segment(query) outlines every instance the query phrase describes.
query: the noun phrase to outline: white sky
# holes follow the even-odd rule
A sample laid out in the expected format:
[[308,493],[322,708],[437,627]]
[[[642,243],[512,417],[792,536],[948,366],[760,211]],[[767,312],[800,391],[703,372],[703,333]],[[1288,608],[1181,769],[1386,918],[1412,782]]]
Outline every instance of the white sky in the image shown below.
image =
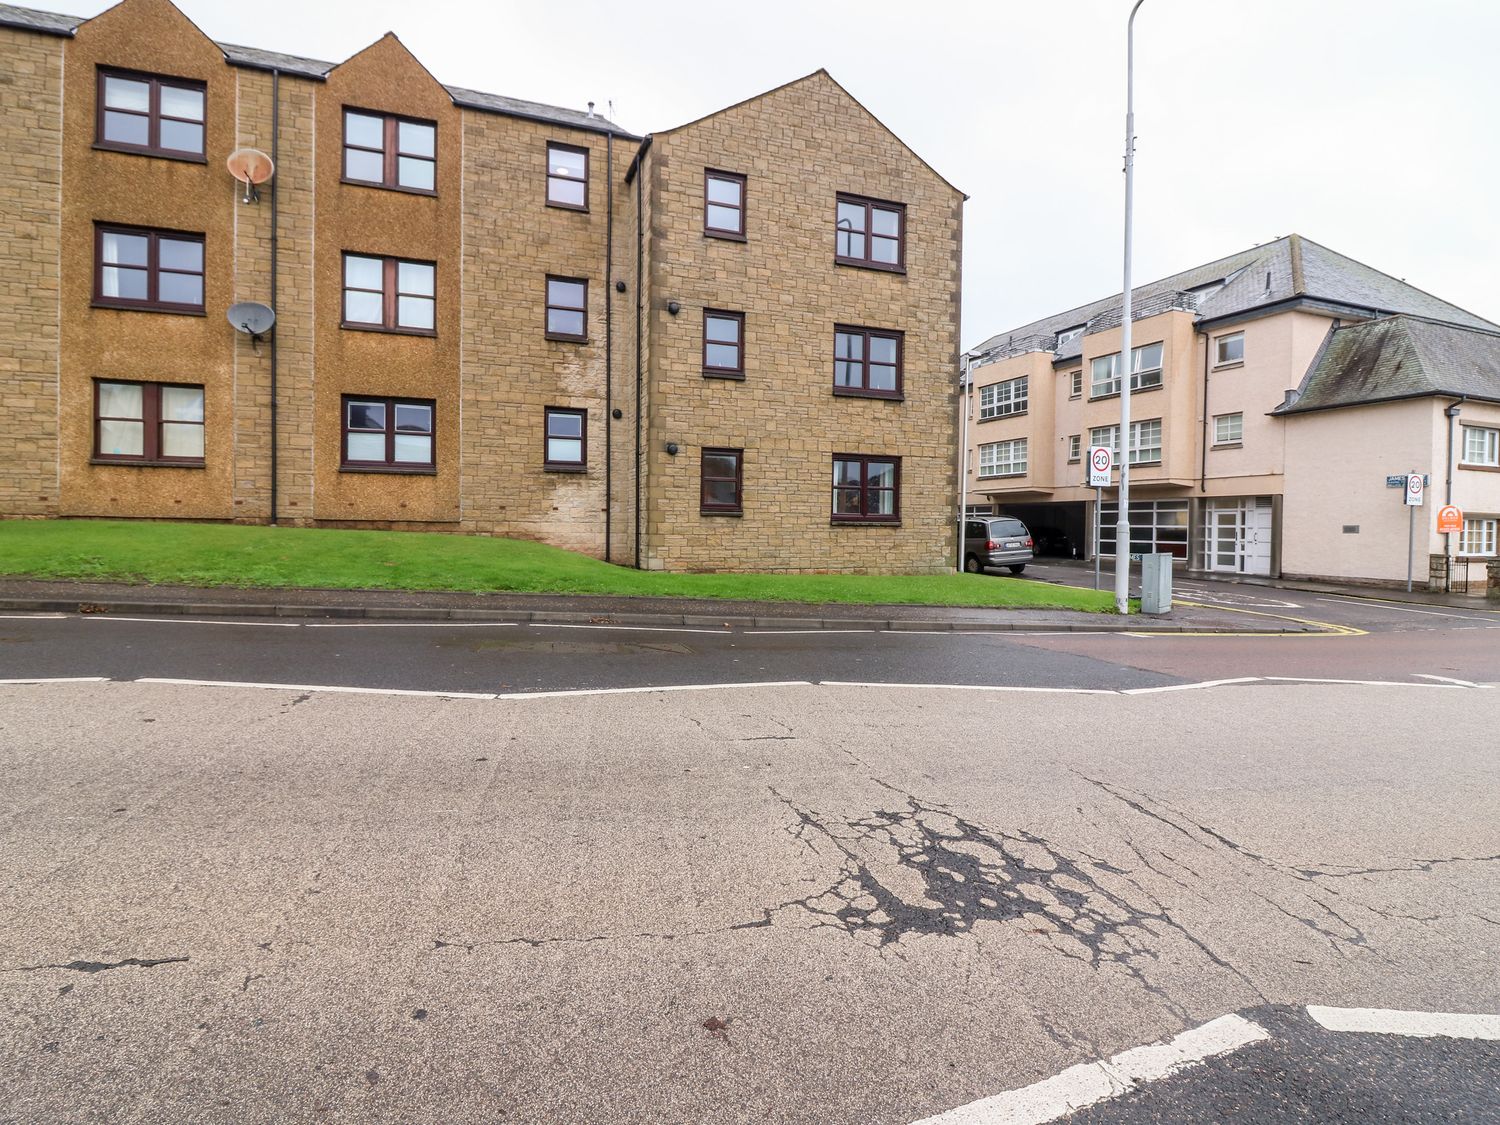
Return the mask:
[[[1120,290],[1126,0],[1045,0],[956,3],[939,0],[754,0],[750,3],[608,0],[178,0],[179,6],[215,39],[339,62],[390,29],[446,83],[571,107],[614,101],[616,120],[636,133],[669,128],[823,66],[933,166],[972,197],[966,207],[963,344]],[[1136,283],[1144,282],[1294,231],[1492,319],[1500,320],[1500,127],[1499,3],[1483,0],[1146,0],[1137,21]],[[88,17],[111,5],[98,0],[28,0],[31,5]]]

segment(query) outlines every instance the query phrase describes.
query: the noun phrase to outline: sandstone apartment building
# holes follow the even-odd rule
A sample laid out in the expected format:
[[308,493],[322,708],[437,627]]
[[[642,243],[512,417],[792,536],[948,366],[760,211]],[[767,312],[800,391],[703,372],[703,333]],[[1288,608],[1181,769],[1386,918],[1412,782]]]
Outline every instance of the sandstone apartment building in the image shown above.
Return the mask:
[[[991,337],[968,354],[966,498],[970,511],[1018,515],[1050,552],[1082,558],[1115,554],[1116,489],[1105,489],[1102,505],[1085,482],[1084,456],[1094,444],[1120,451],[1119,394],[1124,377],[1132,386],[1130,454],[1132,552],[1166,552],[1193,572],[1317,577],[1391,584],[1405,579],[1408,520],[1400,491],[1386,486],[1388,477],[1420,471],[1430,484],[1412,552],[1416,581],[1426,583],[1431,560],[1454,560],[1448,586],[1482,588],[1485,560],[1495,556],[1500,490],[1500,328],[1478,316],[1300,236],[1292,235],[1142,286],[1134,291],[1132,357],[1120,356],[1121,299],[1118,294]],[[1468,517],[1459,534],[1438,535],[1435,509],[1449,497]]]
[[[956,365],[962,196],[822,71],[675,129],[637,138],[602,116],[442,85],[390,34],[339,65],[212,41],[167,0],[127,0],[88,21],[0,4],[0,144],[10,172],[0,185],[7,292],[0,314],[0,374],[12,423],[0,437],[0,516],[137,517],[453,531],[531,538],[652,570],[934,571],[952,564],[957,435],[951,372]],[[242,146],[272,155],[276,174],[249,199],[224,162]],[[235,330],[225,311],[246,300],[274,307],[276,327],[259,338]]]

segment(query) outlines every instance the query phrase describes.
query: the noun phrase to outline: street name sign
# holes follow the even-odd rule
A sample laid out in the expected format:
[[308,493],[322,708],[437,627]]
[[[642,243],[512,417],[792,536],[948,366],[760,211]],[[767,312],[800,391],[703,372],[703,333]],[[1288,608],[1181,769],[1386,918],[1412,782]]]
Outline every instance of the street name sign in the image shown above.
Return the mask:
[[1089,448],[1089,486],[1098,488],[1110,486],[1111,481],[1111,473],[1113,466],[1113,457],[1112,450],[1108,447],[1097,446]]

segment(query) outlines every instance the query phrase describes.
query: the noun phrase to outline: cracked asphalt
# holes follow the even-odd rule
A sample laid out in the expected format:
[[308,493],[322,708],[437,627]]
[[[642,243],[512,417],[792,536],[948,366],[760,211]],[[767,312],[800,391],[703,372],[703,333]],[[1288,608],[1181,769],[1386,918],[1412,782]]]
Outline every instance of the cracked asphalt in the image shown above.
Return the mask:
[[[1264,683],[1151,695],[1058,695],[816,685],[516,700],[478,700],[109,682],[0,685],[0,1121],[911,1122],[1242,1009],[1310,1004],[1500,1012],[1500,764],[1494,755],[1500,691]],[[72,622],[5,649],[10,677],[28,650],[73,675],[154,675],[175,659],[206,679],[222,668],[288,681],[294,630],[163,627]],[[1131,638],[1033,638],[991,650],[1041,679],[1092,674],[1170,684],[1184,675],[1043,647]],[[1481,1071],[1493,1053],[1457,1051],[1434,1120],[1492,1120],[1499,1112]],[[1224,1099],[1282,1075],[1295,1107],[1310,1080],[1286,1057],[1257,1071],[1225,1071]],[[415,665],[372,666],[362,658],[324,659],[323,676],[426,682]],[[1323,1071],[1314,1120],[1370,1121]],[[618,680],[671,662],[635,647],[612,654]],[[1144,665],[1185,662],[1188,639],[1130,649]],[[1169,1102],[1132,1104],[1122,1121],[1195,1119]]]

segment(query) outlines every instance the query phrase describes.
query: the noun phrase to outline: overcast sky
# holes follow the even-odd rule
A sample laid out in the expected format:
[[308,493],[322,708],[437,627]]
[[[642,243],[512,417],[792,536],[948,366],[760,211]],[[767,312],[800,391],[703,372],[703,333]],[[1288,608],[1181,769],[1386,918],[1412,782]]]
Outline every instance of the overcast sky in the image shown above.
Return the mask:
[[[443,82],[565,106],[614,102],[616,120],[636,133],[669,128],[823,66],[932,165],[966,193],[963,345],[1120,290],[1126,0],[993,0],[989,2],[772,0],[725,4],[663,0],[529,0],[178,0],[212,38],[339,62],[391,29]],[[1489,318],[1500,320],[1500,64],[1500,2],[1478,0],[1146,0],[1137,21],[1136,281],[1142,283],[1294,231]],[[30,0],[31,5],[89,17],[110,3]]]

